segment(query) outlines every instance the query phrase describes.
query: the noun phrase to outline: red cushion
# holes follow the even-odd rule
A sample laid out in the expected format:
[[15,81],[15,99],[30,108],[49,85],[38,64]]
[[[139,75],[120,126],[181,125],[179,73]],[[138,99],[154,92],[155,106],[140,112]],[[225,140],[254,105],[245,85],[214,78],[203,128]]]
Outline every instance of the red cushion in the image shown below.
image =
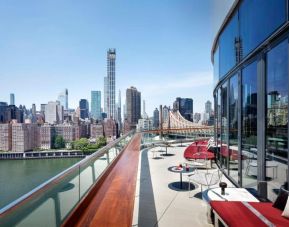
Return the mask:
[[289,226],[289,219],[285,219],[287,218],[281,216],[281,215],[283,211],[280,210],[276,208],[272,207],[272,203],[248,203],[251,205],[257,210],[271,222],[277,226]]
[[[266,226],[261,220],[246,207],[240,202],[234,202],[214,201],[210,201],[211,206],[224,221],[227,225],[232,227],[241,226],[251,227],[256,226],[260,227],[262,226]],[[289,226],[289,220],[281,216],[282,211],[273,207],[272,208],[272,203],[267,203],[249,202],[249,204],[257,210],[272,223],[277,226]]]
[[211,201],[210,204],[213,210],[217,211],[216,212],[228,226],[233,227],[256,227],[256,226],[260,227],[264,227],[266,226],[264,222],[262,221],[245,206],[240,202],[233,202],[215,201]]

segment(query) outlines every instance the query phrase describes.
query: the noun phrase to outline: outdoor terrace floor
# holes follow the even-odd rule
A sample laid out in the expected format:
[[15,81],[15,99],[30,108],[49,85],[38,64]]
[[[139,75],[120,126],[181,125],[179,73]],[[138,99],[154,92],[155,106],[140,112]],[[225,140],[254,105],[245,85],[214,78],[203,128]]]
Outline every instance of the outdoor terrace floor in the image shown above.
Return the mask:
[[[191,190],[189,198],[189,191],[177,191],[170,186],[171,183],[180,181],[180,174],[168,171],[168,167],[175,166],[185,161],[183,154],[186,147],[178,147],[177,145],[173,147],[168,147],[168,152],[172,156],[161,156],[166,152],[158,152],[161,150],[165,151],[165,147],[144,148],[140,153],[140,158],[135,199],[133,221],[133,226],[147,227],[156,226],[154,227],[197,226],[214,226],[208,223],[206,214],[207,210],[207,206],[206,202],[202,200],[201,187],[194,183],[195,188]],[[234,187],[223,174],[222,181],[226,181],[229,187]],[[183,174],[183,182],[188,181],[186,174]],[[217,166],[213,162],[213,168],[208,171],[216,170]],[[158,158],[154,158],[153,149],[157,153],[154,155]],[[202,190],[207,190],[204,186]],[[211,187],[219,187],[215,185]]]

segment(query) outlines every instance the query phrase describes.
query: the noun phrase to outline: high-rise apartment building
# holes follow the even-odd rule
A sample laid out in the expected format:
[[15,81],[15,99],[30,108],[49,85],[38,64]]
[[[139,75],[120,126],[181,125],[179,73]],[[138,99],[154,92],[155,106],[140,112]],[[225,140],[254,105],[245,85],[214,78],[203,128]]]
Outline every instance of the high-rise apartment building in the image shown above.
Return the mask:
[[8,124],[0,124],[0,151],[10,151],[12,148],[12,125],[7,123]]
[[189,98],[183,98],[177,97],[174,103],[173,104],[173,110],[175,111],[179,111],[182,116],[186,119],[190,121],[193,121],[193,99]]
[[61,103],[58,101],[55,102],[51,101],[45,106],[45,122],[52,124],[64,123],[63,122],[63,106],[59,104]]
[[131,87],[126,90],[126,100],[127,114],[126,112],[128,122],[130,123],[132,128],[135,127],[141,117],[141,94],[135,87]]
[[79,102],[80,113],[80,117],[81,119],[85,119],[89,117],[89,105],[87,100],[85,99],[81,99]]
[[205,113],[209,114],[210,117],[212,113],[212,103],[208,100],[205,104]]
[[15,105],[15,97],[14,93],[11,93],[10,96],[10,105]]
[[159,126],[159,110],[156,108],[153,113],[153,126],[154,128],[158,128]]
[[62,106],[63,106],[64,110],[68,110],[68,89],[65,89],[63,92],[59,93],[58,98],[57,100],[59,101]]
[[101,91],[91,91],[91,114],[92,118],[96,120],[100,120],[101,118]]
[[109,49],[107,52],[107,117],[116,120],[116,115],[115,89],[115,66],[116,54],[116,50],[114,49]]
[[40,146],[40,142],[39,137],[40,133],[39,132],[39,127],[35,124],[16,123],[12,123],[12,151],[15,152],[21,152],[28,151]]

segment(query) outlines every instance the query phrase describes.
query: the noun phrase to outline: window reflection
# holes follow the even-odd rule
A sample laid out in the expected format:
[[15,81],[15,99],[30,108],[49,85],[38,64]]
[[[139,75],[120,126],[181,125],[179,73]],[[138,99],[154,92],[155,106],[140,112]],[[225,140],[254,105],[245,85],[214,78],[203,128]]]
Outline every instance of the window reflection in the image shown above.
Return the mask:
[[229,157],[227,140],[228,138],[228,128],[227,109],[227,98],[228,92],[227,87],[227,83],[226,83],[222,85],[221,90],[221,145],[220,149],[221,159],[221,166],[225,166],[225,170],[228,172],[228,155]]
[[242,70],[242,146],[241,144],[242,152],[242,181],[243,187],[256,187],[257,183],[257,128],[257,64],[258,63],[254,62]]
[[267,101],[266,116],[266,175],[268,182],[268,194],[269,198],[274,199],[276,196],[277,189],[286,181],[288,168],[287,162],[288,156],[288,114],[288,44],[286,40],[267,53],[267,78],[266,91],[267,95],[266,97]]
[[229,167],[230,169],[229,174],[237,183],[238,181],[238,75],[234,75],[230,80],[230,84],[229,89],[230,87],[229,104],[229,156],[230,154],[229,161]]
[[241,47],[242,53],[244,57],[255,48],[263,41],[280,26],[286,21],[286,0],[244,0],[241,5],[239,12]]
[[219,60],[220,69],[219,74],[220,72],[220,78],[221,78],[236,64],[237,56],[236,42],[238,39],[238,16],[239,15],[235,14],[222,33],[219,40],[220,44],[220,62]]

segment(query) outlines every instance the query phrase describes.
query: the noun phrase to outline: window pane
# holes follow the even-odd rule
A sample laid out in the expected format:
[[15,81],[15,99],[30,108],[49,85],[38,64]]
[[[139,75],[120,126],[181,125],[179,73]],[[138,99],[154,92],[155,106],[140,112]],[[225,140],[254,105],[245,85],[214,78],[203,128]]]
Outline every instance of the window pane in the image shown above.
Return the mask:
[[227,83],[225,83],[221,88],[221,145],[220,149],[221,159],[221,165],[222,167],[223,165],[228,173],[228,146],[227,142],[228,136],[228,129],[227,110],[227,93],[228,95],[227,88]]
[[[218,118],[217,125],[217,146],[218,148],[221,147],[221,88],[219,88],[217,94],[217,120]],[[218,152],[217,155],[217,159],[220,165],[220,152]]]
[[286,0],[244,0],[240,8],[239,12],[240,30],[241,43],[243,53],[242,54],[244,57],[255,48],[271,34],[281,25],[286,21]]
[[268,181],[268,197],[271,199],[275,199],[277,190],[286,181],[288,168],[287,162],[288,158],[288,130],[287,132],[288,124],[288,44],[286,40],[267,53],[267,86],[266,84],[267,92],[266,125],[266,178]]
[[219,79],[219,47],[217,47],[214,54],[214,85],[216,85],[218,83]]
[[230,85],[229,106],[229,149],[230,153],[229,162],[229,166],[230,170],[229,174],[237,183],[238,181],[238,75],[234,75],[230,80]]
[[242,71],[242,143],[241,147],[242,153],[242,181],[243,187],[256,187],[257,183],[257,165],[256,167],[257,159],[257,63],[253,62]]
[[233,16],[233,17],[225,29],[222,33],[219,40],[220,46],[220,57],[219,61],[220,67],[220,78],[222,78],[236,63],[236,49],[235,42],[238,37],[238,19],[237,14]]

